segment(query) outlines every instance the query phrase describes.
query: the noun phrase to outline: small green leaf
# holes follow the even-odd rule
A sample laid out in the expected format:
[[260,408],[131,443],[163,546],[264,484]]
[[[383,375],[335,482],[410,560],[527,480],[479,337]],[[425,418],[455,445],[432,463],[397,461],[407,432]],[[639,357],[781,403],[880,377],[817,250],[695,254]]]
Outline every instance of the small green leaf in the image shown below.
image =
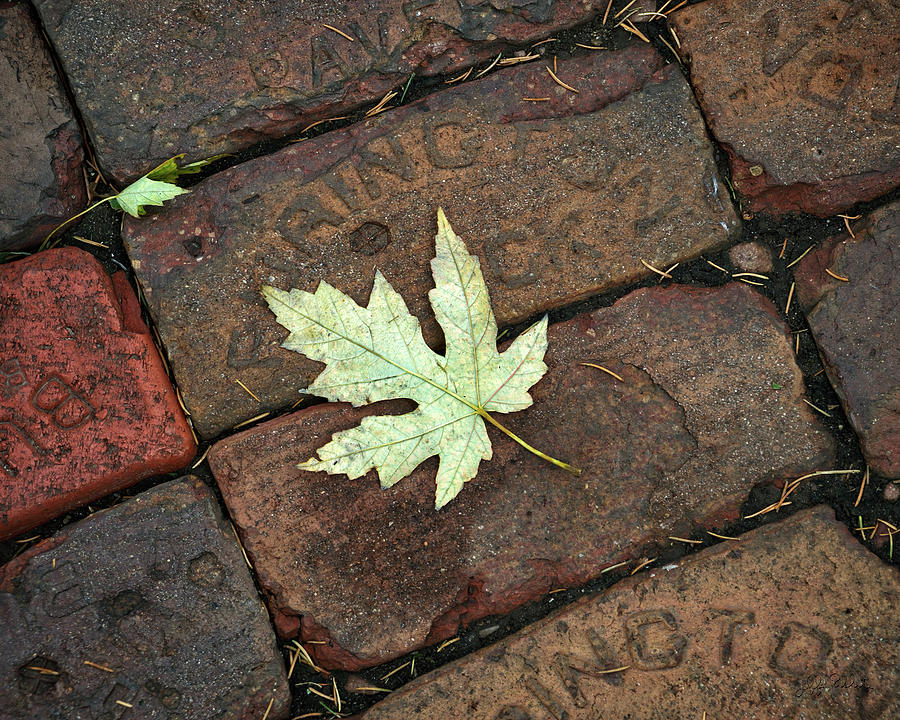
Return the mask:
[[145,213],[145,205],[162,206],[164,202],[182,194],[188,193],[188,191],[168,182],[162,182],[143,176],[123,190],[108,202],[115,209],[124,211],[133,217],[139,217]]
[[782,389],[782,385],[779,384],[773,381],[772,381],[771,385],[773,389],[779,390]]
[[219,154],[206,159],[197,161],[180,166],[177,161],[184,157],[184,153],[170,158],[145,175],[145,177],[154,180],[174,184],[178,177],[188,174],[195,174],[200,172],[202,168],[228,155],[224,154]]

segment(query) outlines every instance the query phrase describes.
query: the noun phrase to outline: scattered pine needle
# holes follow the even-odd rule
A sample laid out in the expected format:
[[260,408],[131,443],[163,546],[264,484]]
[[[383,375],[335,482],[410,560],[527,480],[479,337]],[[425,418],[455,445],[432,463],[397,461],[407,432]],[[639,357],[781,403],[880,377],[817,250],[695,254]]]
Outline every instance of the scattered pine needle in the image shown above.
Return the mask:
[[292,654],[288,672],[287,676],[288,680],[290,680],[298,658],[299,656],[299,650],[295,649]]
[[867,464],[866,467],[865,472],[862,479],[857,497],[854,503],[854,507],[858,506],[862,498],[864,490],[866,486],[869,476],[869,468]]
[[679,64],[683,65],[684,64],[679,54],[675,48],[667,41],[660,34],[659,38],[671,52],[672,52]]
[[674,39],[678,48],[681,48],[681,43],[675,31],[674,27],[670,26],[668,26],[668,28]]
[[592,669],[591,672],[593,674],[600,674],[598,675],[607,674],[611,674],[621,672],[626,670],[630,668],[630,665],[627,665],[614,668],[602,670],[596,670]]
[[530,46],[532,48],[537,47],[541,45],[554,42],[558,42],[558,38],[550,38],[543,40],[536,43]]
[[579,93],[579,91],[575,88],[559,79],[559,77],[548,67],[550,66],[545,66],[548,72],[555,82],[562,87],[574,93]]
[[786,248],[788,240],[787,236],[786,238],[785,236],[781,250],[778,256],[778,259],[782,259],[784,255]]
[[502,67],[504,67],[530,61],[541,58],[539,54],[528,54],[527,56],[504,58],[500,60],[498,64]]
[[828,268],[825,268],[825,272],[832,277],[840,281],[849,283],[850,281],[848,277],[842,276],[835,273]]
[[[634,15],[635,19],[640,18],[650,18],[659,17],[666,18],[665,14],[655,11],[649,11],[641,12],[639,11]],[[649,22],[649,20],[646,21]]]
[[576,42],[575,45],[584,49],[593,50],[603,50],[607,48],[604,46],[598,46],[585,44]]
[[440,644],[436,651],[436,652],[440,652],[447,647],[459,641],[459,636],[446,640]]
[[639,571],[657,560],[657,558],[650,558],[652,559],[647,559],[643,561],[637,566],[633,569],[630,575],[634,575]]
[[491,70],[498,64],[502,57],[502,53],[500,53],[489,66],[484,69],[478,73],[474,77],[479,78],[486,74]]
[[264,714],[262,718],[262,720],[266,720],[267,719],[272,707],[274,703],[274,695],[270,700],[270,701]]
[[249,557],[246,552],[234,525],[231,521],[230,523],[234,536],[243,556],[244,559],[248,567],[252,570],[254,569]]
[[121,700],[117,700],[114,702],[119,705],[128,708],[132,708],[135,706],[132,704]]
[[721,535],[711,531],[707,531],[708,534],[719,539],[735,541],[740,540],[737,537]]
[[183,398],[180,389],[177,387],[175,387],[176,398],[182,410],[187,417],[191,417],[191,414],[186,407],[183,401]]
[[[684,6],[688,1],[689,0],[683,0],[683,1],[674,7],[669,10],[670,11],[663,13],[667,16]],[[659,11],[662,12],[662,9]],[[665,6],[664,4],[663,9]],[[667,2],[666,5],[668,4]]]
[[362,686],[355,688],[356,692],[366,691],[371,692],[383,692],[387,693],[394,692],[391,690],[386,688],[382,688],[374,686]]
[[210,450],[211,446],[208,446],[198,460],[193,464],[191,469],[196,469],[206,458]]
[[606,10],[603,17],[602,24],[602,25],[606,25],[607,18],[611,8],[612,4],[612,0],[609,0]]
[[[317,672],[325,674],[323,673],[327,672],[315,664],[308,652],[302,644],[295,640],[294,645],[300,655],[301,662]],[[318,644],[314,641],[307,641],[308,644]]]
[[728,270],[727,270],[721,266],[709,260],[704,258],[708,264],[724,273],[728,274]]
[[382,112],[387,109],[387,103],[397,95],[398,91],[389,91],[378,104],[365,113],[365,117],[371,117]]
[[266,412],[258,415],[235,425],[233,427],[235,430],[267,417],[272,413]]
[[74,239],[85,244],[105,249],[109,249],[109,246],[103,243],[86,238],[77,235],[73,235],[73,239]]
[[645,42],[650,44],[650,41],[643,33],[630,23],[631,22],[627,20],[621,23],[621,27],[627,31],[633,34]]
[[791,303],[795,288],[795,282],[792,282],[790,287],[788,296],[785,308],[785,316],[787,316],[791,307]]
[[334,676],[332,676],[333,694],[335,701],[337,711],[340,712],[342,708],[342,700],[336,684],[336,680]]
[[310,686],[307,687],[307,692],[314,694],[330,702],[334,703],[335,701],[333,695],[327,695],[316,689]]
[[[805,403],[818,412],[827,417],[831,418],[832,416],[831,414],[815,405],[807,399],[803,398],[802,399]],[[798,338],[799,341],[799,335]]]
[[812,250],[813,246],[811,245],[798,257],[793,261],[785,267],[789,268],[798,263]]
[[523,97],[522,99],[523,101],[538,102],[546,102],[552,99],[548,97],[539,97],[541,98],[533,97]]
[[333,26],[323,23],[322,26],[340,35],[349,41],[354,43],[355,38]]
[[669,536],[669,539],[674,541],[686,543],[691,544],[702,544],[703,541],[699,540],[690,539],[673,536]]
[[395,674],[399,672],[411,664],[411,661],[407,661],[407,662],[391,671],[385,675],[381,677],[381,680],[385,680]]
[[445,82],[447,85],[456,83],[461,82],[467,79],[471,74],[474,69],[470,67],[467,71],[456,77],[446,81]]
[[[676,268],[677,268],[680,263],[676,263],[671,266],[665,271],[666,276],[670,277],[671,279],[671,272]],[[665,277],[660,277],[657,283],[661,283],[664,278]]]
[[837,216],[843,218],[846,228],[851,237],[855,239],[855,235],[850,225],[850,220],[854,220],[859,219],[862,215],[852,216],[841,214]]
[[254,393],[239,379],[235,379],[235,382],[242,388],[252,397],[258,402],[261,402],[260,398]]
[[663,12],[668,5],[670,4],[671,0],[666,0],[663,4],[658,10],[659,12]]
[[411,662],[410,665],[410,677],[415,677],[415,662],[416,658],[414,657]]
[[769,280],[769,276],[762,274],[750,272],[733,273],[732,277],[736,278],[745,277],[753,277],[758,279]]
[[784,506],[793,504],[789,501],[782,503],[774,503],[765,508],[750,515],[744,516],[744,519],[751,519],[756,517],[770,512]]
[[82,664],[110,673],[115,673],[115,670],[104,665],[100,664],[88,660],[84,660]]
[[736,278],[741,282],[751,285],[765,287],[764,283],[751,280],[750,280],[746,278]]
[[616,564],[610,566],[600,571],[601,574],[606,573],[619,568],[628,565],[627,561],[623,561]]
[[642,259],[639,260],[645,267],[664,278],[672,279],[672,276],[666,272],[660,270]]
[[398,103],[402,104],[410,87],[411,83],[415,76],[415,72],[412,72],[405,86],[402,94]]
[[624,378],[618,374],[612,371],[607,368],[597,364],[591,363],[583,362],[579,365],[595,368],[600,370],[610,375],[621,382],[625,382]]
[[18,544],[23,544],[31,542],[40,539],[41,535],[37,535],[28,538],[15,541],[17,545]]
[[322,124],[329,122],[343,120],[348,118],[351,116],[337,116],[319,120],[310,124],[300,131],[300,134],[303,134],[315,127]]
[[617,18],[627,11],[634,3],[637,0],[631,0],[626,6],[621,9],[618,13],[614,15],[614,19]]
[[60,672],[51,669],[38,666],[26,666],[25,669],[28,670],[33,670],[45,675],[60,675]]

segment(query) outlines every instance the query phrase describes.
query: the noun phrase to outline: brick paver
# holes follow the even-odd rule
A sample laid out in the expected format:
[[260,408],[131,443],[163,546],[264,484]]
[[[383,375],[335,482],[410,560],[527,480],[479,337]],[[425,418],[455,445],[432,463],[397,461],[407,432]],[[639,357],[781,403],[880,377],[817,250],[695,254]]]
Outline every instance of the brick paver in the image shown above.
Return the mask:
[[765,0],[714,0],[688,6],[670,16],[690,67],[691,80],[714,134],[729,154],[735,188],[748,198],[750,209],[775,213],[799,210],[823,216],[846,209],[858,202],[878,197],[900,184],[900,52],[900,13],[895,0],[785,0],[774,4]]
[[[281,636],[327,641],[307,646],[325,666],[353,669],[373,665],[456,634],[459,624],[508,611],[557,588],[582,584],[613,563],[640,556],[646,544],[718,527],[736,517],[752,486],[828,467],[832,444],[800,399],[804,385],[784,326],[772,304],[743,284],[714,289],[675,287],[638,290],[610,307],[550,327],[547,375],[533,388],[534,407],[504,418],[510,428],[535,446],[584,469],[578,479],[538,459],[498,433],[491,433],[494,455],[453,502],[437,513],[434,509],[434,459],[388,490],[381,490],[373,472],[356,480],[295,469],[337,430],[349,427],[374,410],[325,403],[272,421],[217,443],[208,460],[254,564]],[[407,403],[383,403],[379,411],[408,411]],[[582,362],[601,364],[624,378],[619,380]]]
[[0,537],[8,537],[150,475],[178,470],[194,456],[196,446],[148,330],[141,319],[139,304],[123,272],[110,277],[92,256],[74,247],[43,252],[0,267]]
[[0,158],[0,250],[18,249],[35,245],[57,225],[84,205],[86,196],[81,167],[83,152],[80,132],[38,28],[32,20],[26,5],[0,2]]
[[363,103],[378,101],[390,88],[402,88],[413,71],[419,76],[456,72],[476,62],[493,58],[512,44],[524,46],[605,10],[606,0],[563,2],[552,0],[355,0],[339,3],[332,0],[266,0],[236,3],[231,0],[167,4],[144,0],[124,4],[93,0],[37,0],[35,4],[50,38],[58,52],[105,169],[117,180],[143,173],[171,155],[185,151],[193,158],[229,152],[271,137],[281,137],[319,119],[341,115]]
[[148,719],[171,720],[245,720],[262,717],[274,697],[267,719],[280,720],[287,717],[289,698],[284,668],[267,617],[230,528],[222,518],[213,494],[197,479],[183,478],[160,486],[60,531],[0,569],[0,696],[0,720]]
[[692,720],[699,718],[816,718],[822,720],[854,717],[886,720],[900,714],[900,623],[896,610],[900,574],[871,555],[836,522],[830,509],[818,507],[742,536],[737,542],[724,542],[680,562],[640,574],[598,595],[580,601],[502,641],[421,678],[383,700],[362,716],[366,720],[444,720],[451,717],[469,720],[590,720],[609,718]]
[[[440,338],[425,297],[433,283],[429,263],[434,254],[435,210],[442,205],[456,230],[481,260],[500,326],[651,274],[641,260],[663,269],[728,241],[738,232],[738,222],[717,172],[703,122],[682,75],[647,45],[558,63],[558,74],[579,86],[579,94],[556,85],[543,65],[507,69],[341,131],[336,131],[217,174],[155,216],[125,225],[125,240],[199,433],[212,436],[262,412],[291,406],[320,366],[279,346],[286,334],[258,294],[262,283],[311,290],[323,279],[364,304],[377,266],[420,318],[429,342]],[[526,102],[523,97],[550,98],[545,102]],[[236,384],[240,379],[261,401]]]
[[796,268],[797,297],[806,314],[827,373],[859,438],[865,458],[872,470],[888,477],[900,477],[900,321],[897,314],[900,295],[900,202],[894,202],[853,225],[855,237],[845,234],[826,241],[822,247],[807,256]]

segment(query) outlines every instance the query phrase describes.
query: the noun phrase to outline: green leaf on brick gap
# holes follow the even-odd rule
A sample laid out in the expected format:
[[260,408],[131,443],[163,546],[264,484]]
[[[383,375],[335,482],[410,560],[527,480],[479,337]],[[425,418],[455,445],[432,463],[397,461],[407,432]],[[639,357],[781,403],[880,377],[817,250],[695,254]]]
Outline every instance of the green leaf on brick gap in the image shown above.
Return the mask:
[[435,285],[428,298],[445,335],[446,355],[436,354],[424,341],[418,319],[409,312],[404,301],[377,270],[368,306],[362,307],[323,280],[314,293],[294,289],[288,292],[265,285],[261,291],[278,320],[290,333],[283,346],[327,365],[305,392],[339,402],[351,402],[355,407],[387,399],[409,398],[419,403],[416,410],[399,416],[368,416],[356,427],[335,433],[314,457],[298,465],[299,469],[358,477],[375,468],[383,488],[391,487],[431,456],[439,456],[435,508],[442,508],[476,475],[480,462],[493,457],[485,423],[495,426],[531,452],[577,475],[581,471],[536,449],[499,423],[492,414],[523,410],[533,403],[528,391],[548,370],[542,359],[547,347],[547,316],[516,338],[503,353],[497,351],[497,327],[478,259],[470,254],[439,208],[435,258],[431,262]]
[[136,218],[146,213],[146,206],[162,206],[164,202],[178,196],[190,192],[172,183],[153,180],[146,176],[143,176],[109,200],[111,207],[117,210],[121,210]]

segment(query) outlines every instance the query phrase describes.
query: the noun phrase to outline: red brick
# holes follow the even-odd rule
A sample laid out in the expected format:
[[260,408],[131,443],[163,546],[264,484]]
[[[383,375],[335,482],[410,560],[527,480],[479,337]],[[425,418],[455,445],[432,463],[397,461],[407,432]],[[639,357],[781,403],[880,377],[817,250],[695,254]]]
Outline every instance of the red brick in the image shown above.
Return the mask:
[[[105,170],[119,180],[145,172],[167,157],[183,151],[195,158],[236,150],[268,138],[278,138],[321,118],[342,115],[366,102],[376,103],[391,88],[402,88],[413,71],[418,77],[454,72],[537,40],[588,19],[605,8],[606,1],[503,0],[466,2],[455,0],[356,0],[339,4],[329,0],[287,0],[236,3],[229,0],[161,5],[150,0],[137,0],[126,5],[95,0],[38,0],[35,4],[49,36],[59,54]],[[323,26],[330,24],[355,37],[352,42]]]
[[[705,550],[678,563],[644,572],[594,597],[586,598],[502,641],[425,676],[389,696],[363,715],[364,720],[443,720],[454,717],[469,720],[589,720],[611,718],[693,720],[699,718],[816,718],[820,720],[897,717],[900,711],[900,620],[896,611],[900,574],[866,551],[834,518],[832,510],[821,506]],[[619,673],[597,675],[597,671],[629,666]]]
[[196,478],[183,478],[159,486],[128,501],[65,528],[0,569],[0,685],[3,689],[0,720],[68,720],[76,718],[141,718],[245,720],[262,718],[273,699],[267,718],[280,720],[288,716],[289,695],[283,665],[265,612],[230,527],[224,522],[213,494]]
[[[533,388],[534,407],[503,419],[511,429],[540,449],[584,469],[577,479],[537,458],[496,432],[491,434],[494,455],[453,502],[437,513],[433,507],[436,463],[433,458],[391,489],[381,490],[373,473],[356,480],[295,469],[339,429],[349,428],[371,412],[407,410],[399,401],[370,410],[326,403],[277,419],[217,443],[208,459],[268,599],[280,634],[327,642],[308,646],[325,666],[360,669],[452,636],[461,624],[509,611],[554,589],[585,583],[610,564],[639,556],[646,544],[719,526],[736,516],[752,487],[828,466],[832,443],[799,399],[804,387],[785,328],[772,304],[742,284],[710,290],[678,287],[637,290],[614,305],[549,328],[548,374]],[[600,363],[625,378],[622,383],[582,362]]]
[[[705,127],[682,75],[644,44],[616,53],[601,53],[559,64],[559,74],[580,86],[578,95],[555,84],[542,65],[509,69],[428,97],[417,103],[219,173],[155,216],[125,225],[125,239],[187,405],[201,435],[214,435],[262,412],[291,406],[321,366],[279,347],[286,334],[258,294],[262,284],[313,290],[322,279],[364,303],[378,267],[422,321],[429,342],[441,338],[427,303],[437,205],[441,205],[471,251],[480,256],[499,324],[510,323],[651,274],[640,259],[664,268],[722,244],[738,231],[738,222],[716,170]],[[523,103],[522,96],[549,97],[549,102]],[[260,404],[235,382],[239,379],[261,399]]]
[[785,0],[776,4],[765,0],[717,0],[688,6],[671,17],[690,67],[691,80],[713,132],[729,155],[734,185],[748,200],[750,210],[777,213],[800,211],[826,216],[883,194],[900,184],[900,148],[897,129],[900,122],[900,52],[900,13],[895,0]]
[[[896,202],[873,213],[863,221],[853,223],[855,238],[846,234],[830,239],[819,249],[808,255],[795,269],[797,297],[804,310],[827,373],[859,438],[865,458],[873,471],[892,478],[900,477],[900,325],[897,312],[900,297],[900,202]],[[827,273],[826,269],[849,280],[842,281]]]
[[197,449],[149,333],[140,316],[139,304],[123,272],[110,278],[92,256],[73,247],[39,253],[17,262],[0,266],[0,510],[0,537],[7,537],[37,525],[57,515],[151,475],[173,471],[185,466]]
[[31,18],[26,5],[0,2],[0,116],[0,215],[0,250],[20,249],[36,244],[58,224],[81,209],[86,199],[81,166],[83,153],[80,131],[38,28]]

